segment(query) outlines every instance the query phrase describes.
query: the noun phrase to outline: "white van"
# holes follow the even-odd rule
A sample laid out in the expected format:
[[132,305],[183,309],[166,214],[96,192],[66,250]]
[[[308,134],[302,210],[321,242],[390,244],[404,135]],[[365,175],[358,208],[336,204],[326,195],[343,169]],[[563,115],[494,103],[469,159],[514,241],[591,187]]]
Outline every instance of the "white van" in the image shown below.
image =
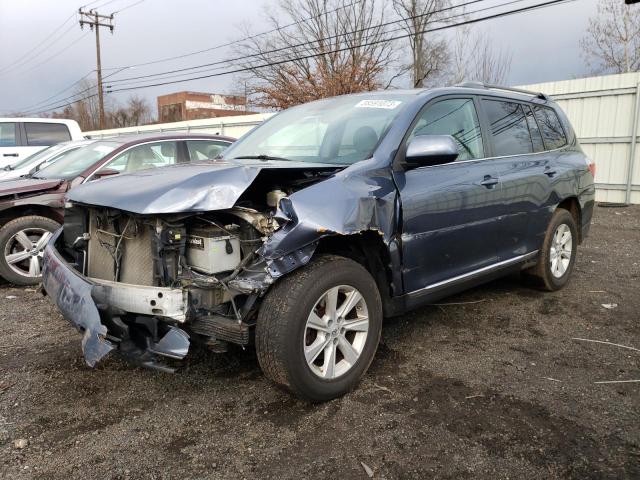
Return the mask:
[[75,120],[40,118],[0,118],[0,169],[10,166],[27,157],[47,147],[71,140],[80,140],[84,137],[78,124]]

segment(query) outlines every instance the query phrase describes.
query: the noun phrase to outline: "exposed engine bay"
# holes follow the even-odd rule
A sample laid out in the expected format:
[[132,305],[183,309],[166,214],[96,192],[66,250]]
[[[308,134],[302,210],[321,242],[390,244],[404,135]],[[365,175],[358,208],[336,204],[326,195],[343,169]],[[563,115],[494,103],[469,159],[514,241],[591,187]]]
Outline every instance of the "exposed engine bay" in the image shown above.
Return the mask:
[[152,367],[166,369],[170,368],[158,361],[158,356],[181,358],[186,354],[190,340],[198,339],[214,351],[226,351],[229,343],[245,346],[250,343],[259,299],[275,279],[260,251],[266,241],[282,227],[283,220],[276,217],[281,200],[296,191],[324,179],[337,169],[264,171],[260,182],[254,182],[243,193],[233,208],[208,212],[197,212],[156,215],[141,215],[117,209],[68,202],[65,214],[65,225],[59,250],[72,267],[94,283],[92,294],[99,312],[102,324],[107,326],[106,339],[117,346],[121,353]]

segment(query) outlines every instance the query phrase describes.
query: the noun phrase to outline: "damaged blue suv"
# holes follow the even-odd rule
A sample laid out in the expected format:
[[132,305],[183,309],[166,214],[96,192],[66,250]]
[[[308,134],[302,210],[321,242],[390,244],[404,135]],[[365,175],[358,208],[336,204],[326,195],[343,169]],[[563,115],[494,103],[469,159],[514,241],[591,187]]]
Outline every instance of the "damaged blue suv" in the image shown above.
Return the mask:
[[340,396],[354,387],[370,365],[379,342],[383,317],[393,316],[502,275],[522,271],[546,290],[560,290],[570,279],[579,245],[588,233],[594,205],[593,164],[586,158],[564,113],[543,94],[473,83],[450,88],[366,93],[321,100],[283,111],[245,136],[217,158],[196,163],[115,175],[72,190],[67,197],[64,226],[51,239],[43,259],[43,286],[65,317],[83,333],[82,350],[90,367],[111,351],[139,364],[170,371],[195,342],[222,353],[231,345],[254,346],[265,375],[303,398],[319,402]]

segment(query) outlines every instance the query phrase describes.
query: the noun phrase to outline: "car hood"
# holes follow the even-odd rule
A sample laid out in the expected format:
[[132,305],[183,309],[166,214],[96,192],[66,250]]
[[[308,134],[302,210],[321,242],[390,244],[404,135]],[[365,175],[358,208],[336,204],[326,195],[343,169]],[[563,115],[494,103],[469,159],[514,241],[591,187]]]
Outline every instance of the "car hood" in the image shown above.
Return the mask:
[[85,184],[71,191],[68,195],[68,200],[88,205],[107,207],[139,214],[154,214],[183,213],[227,209],[232,208],[242,194],[253,182],[263,169],[285,169],[328,170],[340,168],[340,165],[322,164],[313,164],[305,162],[266,162],[242,164],[223,161],[194,164],[144,170],[133,173],[116,175]]
[[44,179],[29,178],[25,179],[20,179],[5,181],[1,181],[0,186],[0,197],[11,195],[28,193],[41,192],[53,189],[63,183],[63,180],[57,179]]

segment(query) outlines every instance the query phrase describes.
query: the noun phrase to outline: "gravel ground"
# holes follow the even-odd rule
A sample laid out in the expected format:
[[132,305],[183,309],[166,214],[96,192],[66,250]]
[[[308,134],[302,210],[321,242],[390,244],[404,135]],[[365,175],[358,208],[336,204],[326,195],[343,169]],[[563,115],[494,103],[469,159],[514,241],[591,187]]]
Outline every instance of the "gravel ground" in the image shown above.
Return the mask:
[[[640,348],[640,207],[624,209],[597,208],[590,237],[580,249],[576,271],[567,289],[549,294],[529,289],[515,275],[442,301],[471,303],[430,306],[386,323],[377,357],[358,390],[340,399],[316,407],[296,400],[264,380],[252,352],[236,351],[222,355],[199,351],[174,375],[136,368],[110,357],[95,369],[86,368],[81,355],[79,336],[63,319],[49,301],[32,290],[0,285],[0,478],[90,479],[117,478],[369,478],[513,478],[640,479],[640,383],[596,384],[600,381],[640,379],[640,352],[609,345],[576,341],[574,337],[606,341]],[[618,304],[617,308],[607,310],[601,304]]]

